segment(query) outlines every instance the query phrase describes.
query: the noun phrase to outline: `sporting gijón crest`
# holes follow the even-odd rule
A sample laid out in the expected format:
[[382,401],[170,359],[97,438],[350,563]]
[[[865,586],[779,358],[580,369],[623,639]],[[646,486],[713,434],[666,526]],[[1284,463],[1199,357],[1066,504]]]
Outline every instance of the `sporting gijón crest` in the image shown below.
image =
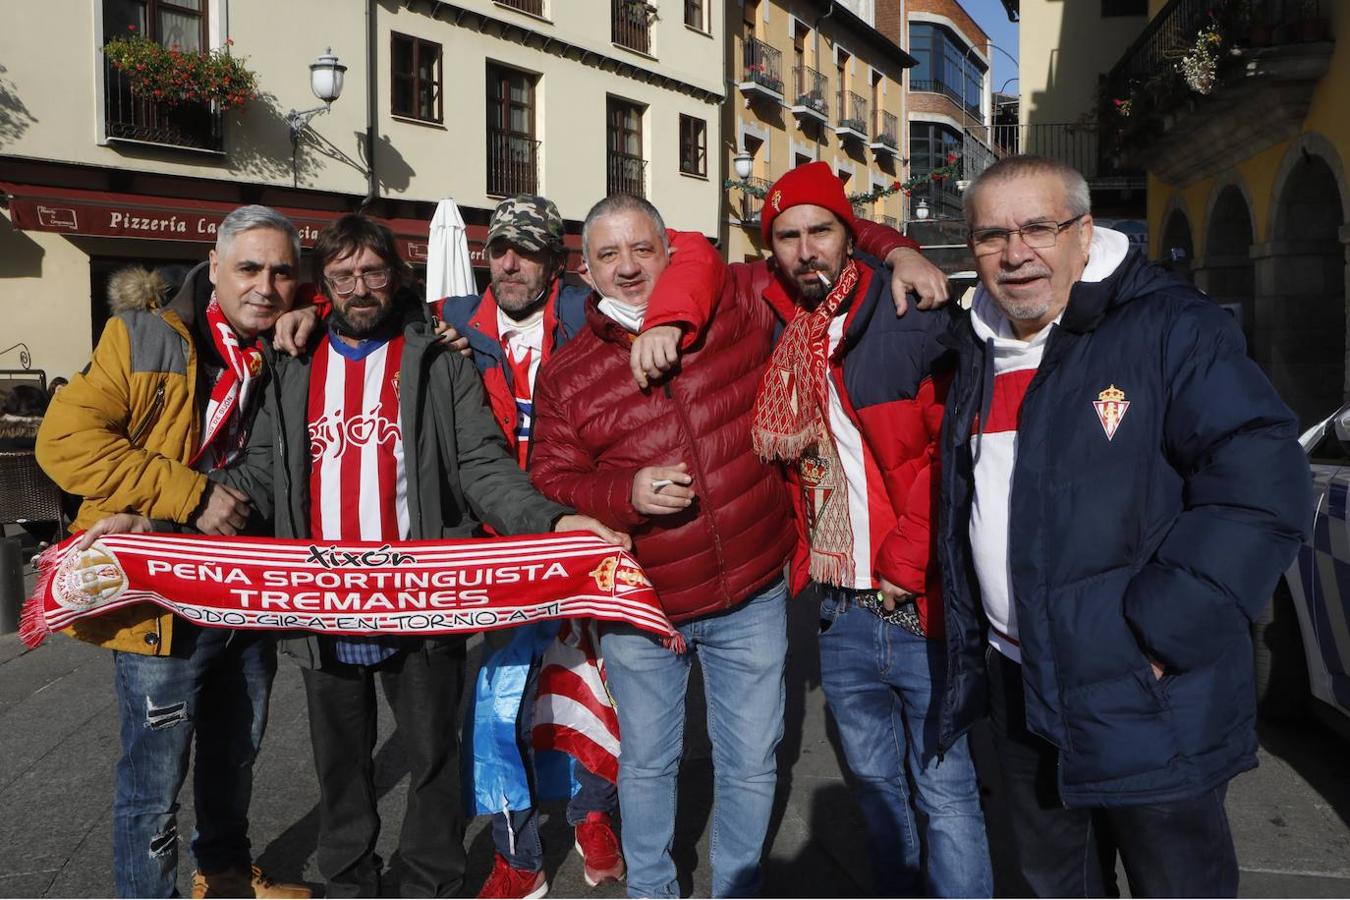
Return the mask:
[[1112,440],[1124,417],[1130,404],[1127,400],[1124,391],[1112,384],[1107,388],[1099,393],[1098,398],[1093,404],[1108,441]]

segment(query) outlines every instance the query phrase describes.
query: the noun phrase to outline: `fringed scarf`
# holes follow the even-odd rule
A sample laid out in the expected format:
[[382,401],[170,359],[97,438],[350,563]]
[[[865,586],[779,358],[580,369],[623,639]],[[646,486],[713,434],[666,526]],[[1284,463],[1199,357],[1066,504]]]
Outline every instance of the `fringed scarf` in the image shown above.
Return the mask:
[[828,429],[828,335],[830,322],[841,306],[860,285],[865,289],[867,277],[851,259],[822,303],[814,310],[800,310],[786,327],[764,373],[755,406],[752,438],[755,451],[765,461],[781,460],[797,467],[809,517],[807,525],[810,541],[810,577],[817,582],[851,587],[854,567],[852,530],[848,510],[847,480],[835,445]]

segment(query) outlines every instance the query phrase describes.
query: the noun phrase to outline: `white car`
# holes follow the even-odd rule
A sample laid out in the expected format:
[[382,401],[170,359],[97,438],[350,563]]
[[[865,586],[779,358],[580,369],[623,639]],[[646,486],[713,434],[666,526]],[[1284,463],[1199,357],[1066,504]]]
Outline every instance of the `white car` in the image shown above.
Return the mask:
[[1315,503],[1311,542],[1306,542],[1277,587],[1272,606],[1256,624],[1254,632],[1258,697],[1262,712],[1268,716],[1293,717],[1309,710],[1308,696],[1321,703],[1310,704],[1318,713],[1330,708],[1350,720],[1350,523],[1346,512],[1350,495],[1350,403],[1301,435],[1300,442],[1311,464]]

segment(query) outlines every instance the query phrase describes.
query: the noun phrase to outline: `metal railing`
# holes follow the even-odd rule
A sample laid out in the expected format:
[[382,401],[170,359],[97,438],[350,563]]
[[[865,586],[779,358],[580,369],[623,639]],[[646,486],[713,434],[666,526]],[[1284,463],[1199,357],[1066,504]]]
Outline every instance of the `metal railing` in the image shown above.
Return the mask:
[[539,17],[543,17],[543,0],[493,0],[498,4],[522,11]]
[[[1023,153],[1045,156],[1064,162],[1078,170],[1088,179],[1128,177],[1143,177],[1142,169],[1127,167],[1105,151],[1099,130],[1096,126],[1077,123],[998,124],[993,127],[991,147],[985,147],[967,136],[963,150],[968,156],[963,162],[963,178],[972,179],[990,163],[1006,156]],[[989,160],[981,166],[986,154]]]
[[841,89],[837,94],[838,110],[838,126],[842,128],[848,128],[865,135],[867,129],[868,111],[868,102],[866,98],[854,92]]
[[218,152],[224,151],[224,127],[222,114],[210,106],[199,103],[185,103],[173,105],[140,97],[133,92],[126,76],[105,60],[105,122],[107,138],[141,141]]
[[522,193],[533,194],[537,192],[538,178],[538,150],[541,142],[519,135],[498,131],[489,131],[487,139],[487,194],[498,196],[511,196]]
[[612,42],[619,45],[644,54],[650,54],[651,46],[651,22],[656,8],[642,0],[611,0]]
[[828,80],[825,75],[809,67],[801,66],[794,68],[795,105],[807,107],[825,116],[829,116],[829,106],[827,98]]
[[633,155],[610,151],[607,160],[607,193],[611,195],[619,193],[630,194],[645,198],[645,169],[648,163],[645,159]]
[[898,118],[894,114],[878,109],[877,114],[879,121],[874,131],[873,142],[882,144],[893,149],[898,149]]
[[781,51],[758,39],[746,38],[744,44],[744,80],[756,83],[778,94],[782,94],[784,85],[781,76]]
[[916,92],[939,93],[977,117],[982,113],[978,105],[967,104],[959,88],[948,84],[942,80],[930,79],[915,79],[911,78],[909,91]]
[[1298,32],[1301,23],[1309,18],[1319,20],[1323,17],[1321,0],[1311,0],[1311,9],[1305,6],[1304,0],[1246,0],[1242,3],[1215,4],[1212,0],[1171,0],[1148,24],[1107,75],[1106,84],[1111,98],[1128,98],[1134,85],[1141,84],[1157,73],[1171,68],[1194,47],[1198,34],[1212,23],[1239,45],[1258,46],[1304,39]]
[[[756,196],[749,191],[743,190],[740,195],[740,200],[737,211],[742,225],[757,225],[764,202],[762,198]],[[767,179],[756,177],[750,177],[743,180],[752,187],[766,191],[774,183]]]

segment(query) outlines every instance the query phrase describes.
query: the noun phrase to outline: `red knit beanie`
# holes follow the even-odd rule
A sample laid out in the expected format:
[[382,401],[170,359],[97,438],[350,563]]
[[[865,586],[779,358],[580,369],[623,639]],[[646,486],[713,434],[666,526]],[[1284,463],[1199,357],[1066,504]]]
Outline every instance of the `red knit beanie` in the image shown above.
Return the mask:
[[827,209],[839,216],[851,232],[855,230],[853,209],[845,193],[843,182],[833,173],[827,163],[818,161],[791,169],[777,180],[768,190],[761,213],[762,234],[766,245],[772,245],[772,223],[780,213],[791,207],[799,205],[816,205]]

